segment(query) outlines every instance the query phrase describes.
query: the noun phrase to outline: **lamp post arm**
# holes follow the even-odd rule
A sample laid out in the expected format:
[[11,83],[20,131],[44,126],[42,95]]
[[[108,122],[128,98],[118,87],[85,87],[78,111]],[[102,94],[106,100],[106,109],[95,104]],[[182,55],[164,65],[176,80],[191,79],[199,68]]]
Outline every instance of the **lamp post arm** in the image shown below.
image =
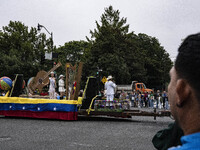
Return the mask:
[[47,28],[43,26],[43,27],[51,36],[52,45],[51,46],[53,51],[53,33],[52,32],[50,33],[47,29]]
[[45,26],[41,26],[49,33],[52,37],[52,33],[49,32]]
[[52,38],[52,33],[50,33],[46,27],[42,25],[41,26],[38,22],[38,31],[40,31],[42,27],[43,28],[49,33],[47,34],[50,34]]
[[[40,31],[42,27],[43,28],[48,32],[48,34],[52,35],[51,36],[51,49],[53,53],[53,33],[52,32],[50,33],[46,27],[42,25],[41,26],[38,22],[38,31]],[[52,61],[53,61],[53,60],[52,59]],[[53,63],[52,64],[53,66]]]

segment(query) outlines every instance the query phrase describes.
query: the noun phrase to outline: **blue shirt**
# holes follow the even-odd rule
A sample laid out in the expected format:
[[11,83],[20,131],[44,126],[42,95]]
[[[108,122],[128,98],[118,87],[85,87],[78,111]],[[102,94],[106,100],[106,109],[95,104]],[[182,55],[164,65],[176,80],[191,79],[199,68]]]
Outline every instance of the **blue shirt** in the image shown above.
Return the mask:
[[181,137],[181,140],[182,146],[173,147],[168,149],[169,150],[200,150],[200,132],[199,132],[197,133],[196,133],[188,135]]

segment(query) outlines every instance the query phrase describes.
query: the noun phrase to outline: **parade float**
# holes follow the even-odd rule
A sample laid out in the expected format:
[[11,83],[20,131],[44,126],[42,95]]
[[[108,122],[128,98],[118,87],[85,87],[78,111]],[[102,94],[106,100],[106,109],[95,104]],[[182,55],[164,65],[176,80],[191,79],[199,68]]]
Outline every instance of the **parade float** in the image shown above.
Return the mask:
[[[48,97],[43,98],[45,97],[38,95],[34,95],[34,91],[37,89],[41,92],[42,92],[42,88],[48,84],[49,77],[48,77],[51,71],[53,71],[58,68],[61,64],[59,62],[58,64],[54,66],[51,70],[47,72],[43,71],[38,72],[37,76],[28,84],[28,89],[29,93],[24,96],[21,97],[20,92],[23,86],[23,75],[17,74],[14,81],[7,77],[2,77],[0,80],[0,89],[7,92],[5,96],[0,96],[0,115],[6,116],[19,117],[42,118],[52,119],[69,120],[77,120],[78,112],[77,113],[78,97],[78,91],[74,90],[72,95],[73,101],[72,99],[68,100],[49,99],[48,98]],[[82,63],[80,63],[79,66],[79,74],[81,73],[82,69]],[[80,80],[80,79],[76,77],[76,80],[79,80],[79,82],[75,81],[76,83],[80,84]],[[66,67],[71,67],[67,65]]]
[[[48,119],[71,120],[77,120],[79,116],[84,116],[88,117],[95,116],[106,116],[113,117],[130,118],[133,116],[154,116],[154,118],[164,116],[170,116],[170,111],[165,110],[161,111],[156,111],[156,109],[152,109],[152,111],[143,111],[139,109],[130,109],[130,100],[124,99],[115,99],[112,103],[112,107],[106,107],[106,99],[101,97],[98,92],[97,82],[98,82],[96,77],[88,77],[85,87],[81,97],[79,97],[80,85],[83,64],[81,61],[78,65],[73,66],[69,63],[65,64],[66,72],[66,98],[62,100],[56,99],[49,99],[48,94],[47,96],[35,95],[33,91],[37,90],[41,93],[44,86],[48,85],[49,81],[49,74],[60,66],[61,66],[60,62],[47,72],[43,71],[39,71],[36,76],[29,81],[27,85],[28,91],[27,95],[20,95],[20,92],[23,86],[24,86],[23,75],[17,74],[13,81],[7,77],[0,78],[0,88],[5,91],[7,91],[6,95],[0,97],[0,115],[4,116],[17,117],[39,118]],[[75,72],[72,86],[70,91],[69,80],[69,71],[71,70]]]

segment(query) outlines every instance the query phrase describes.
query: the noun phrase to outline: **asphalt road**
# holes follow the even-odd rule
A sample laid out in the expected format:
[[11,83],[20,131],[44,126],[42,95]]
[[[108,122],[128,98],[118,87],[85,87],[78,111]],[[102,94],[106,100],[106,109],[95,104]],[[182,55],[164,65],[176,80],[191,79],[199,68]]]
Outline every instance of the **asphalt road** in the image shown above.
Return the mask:
[[173,122],[172,118],[167,117],[163,117],[157,118],[157,121],[153,120],[153,117],[134,117],[131,119],[123,119],[95,117],[89,118],[83,117],[79,117],[79,121],[70,121],[48,120],[37,119],[19,118],[8,118],[0,117],[0,150],[38,150],[36,149],[45,150],[106,150],[110,150],[114,149],[119,150],[148,150],[155,149],[152,144],[151,140],[155,133],[159,130],[167,127],[169,123]]

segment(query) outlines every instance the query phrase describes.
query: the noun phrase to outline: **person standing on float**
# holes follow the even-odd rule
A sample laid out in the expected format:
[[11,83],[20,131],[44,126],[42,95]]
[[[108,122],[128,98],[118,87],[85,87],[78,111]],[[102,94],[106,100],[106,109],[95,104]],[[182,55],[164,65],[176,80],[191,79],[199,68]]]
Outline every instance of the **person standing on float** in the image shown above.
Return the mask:
[[58,90],[60,94],[60,99],[64,99],[63,98],[65,91],[64,84],[65,86],[64,80],[64,76],[61,74],[59,77],[58,86],[59,86]]
[[114,97],[116,85],[112,80],[114,78],[112,76],[108,76],[107,81],[105,84],[106,95],[107,99],[106,106],[111,106],[112,107]]
[[56,93],[55,95],[56,81],[54,76],[54,72],[51,72],[51,77],[49,79],[50,84],[49,87],[49,92],[48,90],[50,99],[55,99],[56,97],[55,98]]

